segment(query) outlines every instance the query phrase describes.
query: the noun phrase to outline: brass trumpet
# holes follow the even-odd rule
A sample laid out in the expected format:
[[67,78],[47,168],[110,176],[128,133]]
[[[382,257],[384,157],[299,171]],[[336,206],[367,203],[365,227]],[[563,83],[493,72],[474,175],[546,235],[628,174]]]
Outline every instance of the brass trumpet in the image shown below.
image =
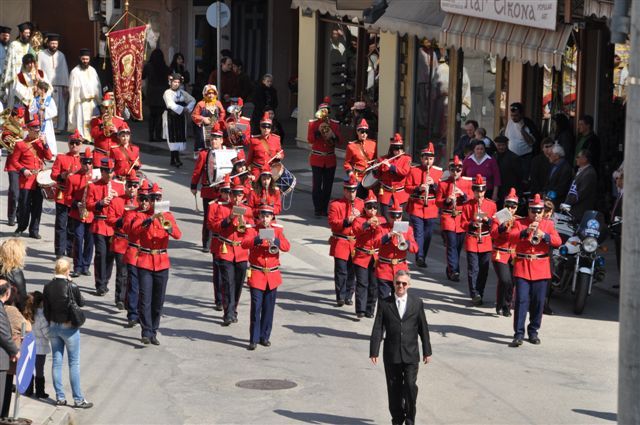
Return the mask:
[[405,251],[409,248],[409,244],[404,237],[402,233],[398,233],[397,237],[398,239],[397,244],[397,248],[401,251]]
[[530,237],[529,240],[531,244],[535,246],[539,244],[541,242],[541,238],[538,236],[537,231],[538,233],[539,222],[536,221],[531,224],[534,225],[534,226],[530,233]]
[[153,215],[152,219],[159,219],[160,222],[163,229],[166,230],[170,228],[171,226],[171,221],[166,218],[162,212]]
[[274,241],[270,241],[270,246],[269,244],[268,252],[271,254],[277,254],[279,251],[279,249],[277,245],[275,245]]

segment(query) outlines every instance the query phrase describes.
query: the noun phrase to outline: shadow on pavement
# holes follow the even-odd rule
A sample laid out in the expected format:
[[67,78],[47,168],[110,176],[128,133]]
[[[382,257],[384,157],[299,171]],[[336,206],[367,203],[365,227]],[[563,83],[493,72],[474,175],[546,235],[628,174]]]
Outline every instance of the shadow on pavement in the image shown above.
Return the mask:
[[355,312],[348,313],[337,310],[337,308],[333,308],[329,309],[325,308],[321,308],[313,305],[303,304],[279,303],[276,305],[285,310],[292,311],[299,311],[304,312],[311,315],[318,314],[327,315],[333,317],[340,318],[352,321],[358,321],[355,316]]
[[322,413],[304,412],[295,412],[287,410],[277,409],[273,412],[282,416],[305,423],[314,424],[322,424],[367,425],[375,423],[373,419],[360,418],[354,417],[340,416]]
[[[362,334],[356,332],[346,331],[326,327],[316,326],[306,326],[288,325],[284,325],[283,327],[291,330],[296,333],[303,334],[310,334],[314,335],[318,337],[336,337],[345,338],[353,340],[369,340],[370,336]],[[369,320],[373,323],[371,319]]]
[[432,332],[439,333],[442,337],[446,337],[450,334],[454,334],[487,342],[505,345],[512,341],[512,336],[510,335],[501,334],[473,329],[460,326],[448,325],[435,325],[431,324],[428,329]]
[[233,336],[207,332],[190,329],[175,329],[162,327],[159,332],[164,336],[187,338],[193,340],[204,340],[229,345],[245,349],[248,344],[248,340],[242,340]]
[[614,412],[603,412],[584,409],[572,409],[572,411],[578,413],[606,420],[613,421],[615,422],[617,419],[617,414]]

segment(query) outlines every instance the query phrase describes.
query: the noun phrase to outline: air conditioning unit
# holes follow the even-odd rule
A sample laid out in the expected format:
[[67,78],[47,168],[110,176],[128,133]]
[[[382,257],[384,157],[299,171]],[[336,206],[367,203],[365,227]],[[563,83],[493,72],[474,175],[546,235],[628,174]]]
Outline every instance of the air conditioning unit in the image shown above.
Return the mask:
[[124,7],[124,0],[101,0],[100,5],[100,12],[102,17],[107,25],[112,25],[122,16]]

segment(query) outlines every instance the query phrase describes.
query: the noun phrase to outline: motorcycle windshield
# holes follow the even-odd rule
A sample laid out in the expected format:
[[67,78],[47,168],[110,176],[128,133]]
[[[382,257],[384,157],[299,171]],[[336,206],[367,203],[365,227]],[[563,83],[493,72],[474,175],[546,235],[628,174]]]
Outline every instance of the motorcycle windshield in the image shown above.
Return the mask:
[[607,227],[602,213],[594,210],[591,210],[584,213],[580,224],[578,228],[578,236],[582,239],[589,237],[595,237],[600,245],[607,237]]

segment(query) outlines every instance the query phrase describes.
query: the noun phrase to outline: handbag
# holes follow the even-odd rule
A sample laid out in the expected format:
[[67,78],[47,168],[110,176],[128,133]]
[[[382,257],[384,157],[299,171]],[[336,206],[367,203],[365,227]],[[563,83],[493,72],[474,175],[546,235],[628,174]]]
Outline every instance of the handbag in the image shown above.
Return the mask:
[[72,284],[70,281],[67,288],[68,302],[68,311],[69,319],[73,326],[79,328],[85,323],[86,319],[85,315],[81,308],[77,304],[74,297],[72,289]]

